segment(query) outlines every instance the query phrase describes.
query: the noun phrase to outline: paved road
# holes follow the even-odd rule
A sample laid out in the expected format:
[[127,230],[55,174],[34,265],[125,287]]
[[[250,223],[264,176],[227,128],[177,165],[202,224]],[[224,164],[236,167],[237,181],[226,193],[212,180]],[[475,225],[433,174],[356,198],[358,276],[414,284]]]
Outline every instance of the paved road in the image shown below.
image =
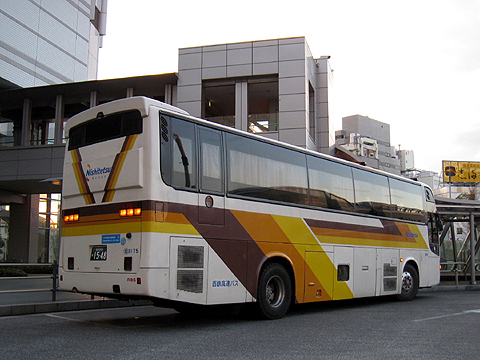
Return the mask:
[[142,307],[71,312],[5,317],[0,318],[0,359],[50,359],[55,358],[72,359],[319,359],[477,359],[480,355],[480,291],[440,292],[422,293],[413,302],[399,302],[386,298],[335,302],[295,307],[285,318],[274,321],[262,321],[246,319],[234,314],[217,314],[194,318],[184,316],[172,310],[148,306]]

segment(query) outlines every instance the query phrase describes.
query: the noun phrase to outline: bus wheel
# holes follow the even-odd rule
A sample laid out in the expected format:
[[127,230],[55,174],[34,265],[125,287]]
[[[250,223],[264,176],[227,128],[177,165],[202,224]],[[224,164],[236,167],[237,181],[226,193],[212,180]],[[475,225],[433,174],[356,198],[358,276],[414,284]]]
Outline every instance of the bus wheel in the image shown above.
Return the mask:
[[408,301],[413,299],[416,295],[418,291],[419,285],[419,277],[417,271],[414,266],[410,264],[406,264],[402,274],[402,278],[401,293],[397,294],[397,298],[401,300]]
[[262,270],[259,281],[257,297],[257,307],[261,317],[267,319],[277,319],[283,317],[290,307],[292,296],[292,283],[288,272],[282,265],[275,263],[269,264]]

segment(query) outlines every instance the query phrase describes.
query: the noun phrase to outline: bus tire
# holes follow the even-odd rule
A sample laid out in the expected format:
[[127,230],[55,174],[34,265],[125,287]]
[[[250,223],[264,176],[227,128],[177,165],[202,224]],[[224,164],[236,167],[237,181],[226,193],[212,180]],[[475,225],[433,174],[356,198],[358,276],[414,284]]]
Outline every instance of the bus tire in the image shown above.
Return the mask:
[[415,267],[411,264],[406,264],[403,271],[402,276],[401,290],[400,294],[397,294],[397,297],[399,300],[406,301],[412,300],[416,295],[418,291],[419,287],[419,276],[417,271]]
[[257,296],[257,309],[261,318],[268,319],[277,319],[283,317],[289,309],[292,298],[292,283],[288,272],[285,267],[277,263],[270,263],[264,267],[260,275]]

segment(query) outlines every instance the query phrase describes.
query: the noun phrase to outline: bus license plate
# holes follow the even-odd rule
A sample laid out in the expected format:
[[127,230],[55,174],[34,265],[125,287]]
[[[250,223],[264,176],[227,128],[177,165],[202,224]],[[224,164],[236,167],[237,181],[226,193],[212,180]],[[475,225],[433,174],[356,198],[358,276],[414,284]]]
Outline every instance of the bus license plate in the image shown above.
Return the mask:
[[94,261],[105,261],[107,258],[107,246],[94,246],[92,247],[91,256],[91,260]]

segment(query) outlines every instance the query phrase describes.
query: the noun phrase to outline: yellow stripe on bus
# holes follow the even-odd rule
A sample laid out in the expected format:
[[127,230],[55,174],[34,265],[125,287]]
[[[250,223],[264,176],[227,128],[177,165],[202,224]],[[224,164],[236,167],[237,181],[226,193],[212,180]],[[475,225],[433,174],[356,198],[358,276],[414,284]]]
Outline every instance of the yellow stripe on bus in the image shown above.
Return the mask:
[[[333,299],[333,289],[331,285],[332,281],[332,272],[333,270],[335,280],[337,277],[337,270],[334,264],[330,258],[319,243],[310,229],[303,219],[276,215],[272,216],[289,239],[301,239],[302,245],[297,245],[298,241],[292,242],[299,252],[303,256],[306,263],[319,282],[320,288],[328,294],[330,299]],[[335,281],[333,285],[335,288],[335,297],[343,299],[353,298],[353,294],[348,285],[344,282],[339,282]],[[307,255],[304,251],[305,248],[302,244],[309,245],[307,250],[316,252],[315,261],[307,261]],[[318,285],[314,290],[318,290]]]

